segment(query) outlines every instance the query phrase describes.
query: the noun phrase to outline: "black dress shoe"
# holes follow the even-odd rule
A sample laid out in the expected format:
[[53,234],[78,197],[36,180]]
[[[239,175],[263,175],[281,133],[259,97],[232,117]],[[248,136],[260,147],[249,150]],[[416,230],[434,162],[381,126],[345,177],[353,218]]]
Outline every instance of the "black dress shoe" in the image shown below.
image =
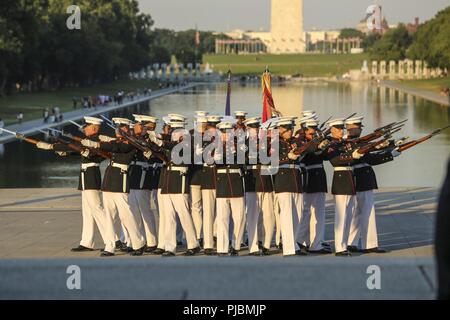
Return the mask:
[[204,254],[210,256],[216,255],[217,253],[214,249],[210,248],[206,248],[208,249],[204,249]]
[[328,248],[322,248],[318,250],[309,250],[308,252],[312,254],[330,254],[333,252]]
[[375,247],[377,248],[363,249],[359,252],[366,253],[386,253],[389,251],[381,248]]
[[160,255],[164,253],[165,252],[164,249],[158,248],[154,250],[151,254],[156,255]]
[[147,246],[144,251],[146,253],[153,253],[157,248],[157,246],[151,246],[149,247]]
[[301,250],[296,250],[295,253],[295,255],[302,256],[306,256],[309,254],[303,249],[299,249]]
[[142,256],[145,248],[145,246],[142,247],[136,250],[134,250],[131,252],[130,253],[131,256]]
[[217,256],[220,257],[227,257],[230,255],[227,253],[217,253]]
[[342,257],[350,257],[352,256],[351,252],[350,252],[346,250],[346,251],[337,252],[336,251],[335,256]]
[[200,247],[195,247],[197,248],[189,249],[183,254],[186,256],[193,256],[199,253],[200,251]]
[[322,246],[325,247],[331,247],[331,245],[327,242],[322,242]]
[[278,243],[280,244],[276,245],[276,248],[279,250],[283,250],[283,244],[282,243]]
[[269,256],[270,254],[270,249],[268,249],[264,247],[263,248],[262,246],[261,251],[262,256]]
[[357,253],[357,252],[361,252],[361,250],[356,246],[347,246],[347,251]]
[[126,244],[121,242],[122,241],[118,240],[115,242],[115,249],[119,250],[124,247],[126,248]]
[[72,252],[83,252],[94,251],[94,249],[86,247],[85,246],[79,245],[80,246],[71,249]]
[[229,255],[232,256],[239,256],[239,255],[238,251],[233,248],[230,248]]
[[175,256],[175,253],[174,253],[170,251],[165,251],[162,253],[162,257],[171,257]]
[[115,255],[116,254],[107,251],[103,251],[102,253],[101,251],[100,257],[110,257]]

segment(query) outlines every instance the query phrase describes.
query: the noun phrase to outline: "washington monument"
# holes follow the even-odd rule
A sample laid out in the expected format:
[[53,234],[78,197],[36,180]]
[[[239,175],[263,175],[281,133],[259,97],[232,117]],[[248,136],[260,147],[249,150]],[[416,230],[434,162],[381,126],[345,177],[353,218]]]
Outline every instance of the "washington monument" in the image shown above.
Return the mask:
[[271,0],[271,39],[269,47],[269,51],[273,53],[298,53],[305,52],[305,48],[306,50],[303,28],[303,0]]

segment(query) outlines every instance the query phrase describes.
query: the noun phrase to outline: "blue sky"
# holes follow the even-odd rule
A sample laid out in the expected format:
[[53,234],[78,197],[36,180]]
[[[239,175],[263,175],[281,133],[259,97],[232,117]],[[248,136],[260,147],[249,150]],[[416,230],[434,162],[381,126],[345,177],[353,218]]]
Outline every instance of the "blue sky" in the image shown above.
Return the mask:
[[[151,14],[155,22],[155,27],[182,30],[193,28],[197,25],[200,30],[225,31],[237,28],[247,30],[258,30],[262,28],[268,30],[270,26],[270,0],[139,0],[142,11]],[[423,21],[430,19],[439,11],[450,5],[450,0],[321,0],[304,0],[304,26],[308,30],[314,27],[321,29],[328,29],[348,27],[354,27],[365,15],[365,10],[370,4],[377,3],[382,5],[384,14],[390,23],[403,22],[412,22],[417,15]]]

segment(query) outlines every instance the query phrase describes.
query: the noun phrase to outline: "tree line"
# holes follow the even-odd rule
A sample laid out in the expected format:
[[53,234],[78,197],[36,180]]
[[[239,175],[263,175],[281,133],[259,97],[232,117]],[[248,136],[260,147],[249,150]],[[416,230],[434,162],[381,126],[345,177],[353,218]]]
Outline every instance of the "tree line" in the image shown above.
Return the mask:
[[423,60],[427,62],[430,67],[437,67],[450,69],[450,6],[440,12],[432,19],[420,25],[417,31],[413,34],[409,33],[408,30],[404,24],[400,24],[397,28],[389,30],[381,36],[376,34],[369,35],[365,40],[371,59],[378,60],[400,60],[408,58],[414,60]]
[[[197,35],[195,30],[179,32],[162,29],[153,29],[154,22],[151,16],[140,12],[138,0],[1,0],[0,5],[0,96],[22,90],[35,91],[59,88],[69,86],[84,86],[110,81],[124,77],[130,72],[137,71],[153,62],[169,63],[173,54],[183,63],[199,62],[203,53],[212,52],[214,48],[214,35],[210,32],[200,32],[201,42],[195,45]],[[66,23],[70,15],[66,11],[71,4],[79,6],[81,14],[81,30],[68,30]]]

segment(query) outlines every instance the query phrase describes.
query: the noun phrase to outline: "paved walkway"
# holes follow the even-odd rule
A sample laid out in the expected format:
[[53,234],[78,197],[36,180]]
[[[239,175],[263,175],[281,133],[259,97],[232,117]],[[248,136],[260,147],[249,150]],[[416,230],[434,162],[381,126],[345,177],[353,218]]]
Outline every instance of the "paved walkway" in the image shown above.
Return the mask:
[[[284,258],[273,248],[271,257],[250,257],[244,249],[239,257],[208,257],[201,255],[193,257],[182,257],[183,248],[179,249],[178,257],[170,258],[148,255],[133,258],[122,252],[111,258],[99,258],[99,251],[74,254],[69,249],[78,244],[81,228],[80,196],[78,191],[71,189],[0,189],[0,299],[217,299],[434,299],[436,290],[435,271],[433,255],[433,235],[437,190],[428,188],[403,188],[399,189],[382,189],[376,195],[377,220],[380,245],[392,251],[382,255],[373,254],[355,255],[351,258],[338,258],[333,255]],[[77,265],[81,272],[81,290],[69,290],[66,285],[68,277],[67,267]],[[326,210],[326,238],[332,245],[334,215],[332,198],[328,195]],[[371,273],[369,266],[380,269],[380,289],[370,290],[366,284]],[[97,250],[103,246],[97,234]]]
[[[71,253],[70,248],[78,245],[81,232],[81,204],[79,191],[71,189],[0,189],[0,258],[93,258],[99,256],[99,251],[77,254]],[[376,195],[377,220],[380,245],[385,248],[391,250],[386,256],[401,257],[432,257],[434,213],[436,204],[437,190],[428,188],[412,188],[408,189],[382,189]],[[334,205],[332,198],[328,194],[326,210],[326,240],[333,244]],[[96,249],[102,249],[102,241],[97,233]],[[128,257],[128,254],[118,253],[118,257]],[[274,249],[274,255],[281,255]],[[246,255],[248,250],[243,250],[242,254]],[[319,258],[331,258],[331,256],[325,256]],[[159,257],[147,256],[155,259]],[[182,247],[179,253],[181,255]]]
[[413,88],[396,81],[390,81],[384,80],[386,81],[381,81],[381,85],[390,88],[396,89],[421,98],[437,103],[441,105],[450,106],[450,98],[446,97],[434,92],[428,90],[424,90]]
[[[126,100],[121,104],[115,104],[104,107],[99,106],[99,107],[87,109],[79,109],[72,111],[63,113],[63,121],[54,123],[43,123],[43,119],[38,119],[25,122],[21,124],[15,124],[4,128],[14,132],[19,132],[27,136],[39,133],[39,130],[43,130],[49,128],[59,127],[71,123],[68,121],[76,121],[81,119],[85,116],[92,116],[132,106],[140,103],[149,101],[160,97],[166,95],[185,90],[199,85],[199,83],[195,83],[173,88],[167,88],[155,91],[150,95],[143,95],[136,97],[132,100]],[[9,142],[15,140],[15,136],[5,132],[0,135],[0,144]]]

